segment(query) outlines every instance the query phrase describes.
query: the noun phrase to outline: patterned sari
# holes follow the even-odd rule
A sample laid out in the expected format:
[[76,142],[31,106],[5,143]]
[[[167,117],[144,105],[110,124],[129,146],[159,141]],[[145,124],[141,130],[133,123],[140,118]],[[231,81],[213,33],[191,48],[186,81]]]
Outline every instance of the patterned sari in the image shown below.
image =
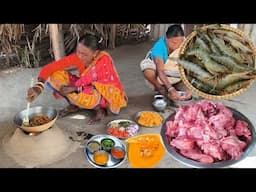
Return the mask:
[[101,51],[91,64],[83,71],[80,78],[66,71],[58,71],[53,73],[50,77],[50,84],[54,89],[59,90],[64,85],[73,85],[79,88],[81,91],[77,93],[74,92],[67,95],[69,102],[81,108],[89,109],[93,109],[98,105],[102,108],[109,108],[112,113],[117,114],[119,113],[121,108],[127,106],[128,99],[124,90],[124,88],[117,72],[112,59],[110,55],[106,51]]

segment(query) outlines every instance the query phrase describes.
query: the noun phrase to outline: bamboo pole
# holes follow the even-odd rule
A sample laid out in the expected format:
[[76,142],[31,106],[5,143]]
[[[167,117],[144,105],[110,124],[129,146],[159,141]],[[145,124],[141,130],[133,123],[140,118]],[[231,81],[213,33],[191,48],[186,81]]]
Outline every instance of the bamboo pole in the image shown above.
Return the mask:
[[243,32],[245,25],[246,24],[238,24],[238,29],[242,30]]
[[250,32],[251,30],[250,37],[253,42],[255,46],[256,44],[256,25],[255,24],[251,24],[251,28]]
[[251,37],[251,34],[253,25],[251,24],[244,24],[244,28],[243,29],[244,33],[250,37]]
[[111,29],[110,42],[111,43],[110,46],[113,50],[115,48],[116,36],[116,24],[112,24],[114,25],[111,25]]
[[53,49],[54,57],[56,61],[64,57],[65,55],[64,43],[62,29],[61,31],[61,26],[57,24],[49,24],[50,39],[52,44]]
[[156,41],[159,37],[159,32],[160,24],[152,24],[152,30],[150,34],[152,39],[152,40]]

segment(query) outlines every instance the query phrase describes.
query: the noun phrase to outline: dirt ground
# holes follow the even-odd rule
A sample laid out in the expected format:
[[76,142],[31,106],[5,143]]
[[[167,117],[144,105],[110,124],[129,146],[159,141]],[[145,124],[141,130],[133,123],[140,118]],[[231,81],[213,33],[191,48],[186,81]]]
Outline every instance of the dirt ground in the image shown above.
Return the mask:
[[[109,51],[114,59],[116,66],[129,98],[128,108],[122,109],[118,116],[112,114],[108,116],[101,122],[95,125],[87,125],[86,121],[92,113],[88,111],[78,112],[78,116],[72,115],[56,121],[56,126],[58,126],[70,136],[74,136],[77,131],[84,131],[93,134],[106,134],[106,124],[110,121],[116,119],[133,119],[136,112],[144,110],[152,110],[151,104],[153,100],[153,91],[149,88],[146,85],[139,67],[140,62],[151,47],[154,42],[148,41],[133,45],[124,45]],[[1,100],[0,109],[1,113],[0,120],[0,140],[2,141],[5,136],[16,130],[13,121],[15,114],[26,108],[26,92],[29,85],[31,77],[37,77],[40,68],[34,69],[27,69],[15,67],[7,70],[0,71],[0,86]],[[254,126],[256,117],[255,110],[256,107],[255,96],[256,87],[254,83],[246,92],[228,101],[221,101],[230,106],[235,108],[251,120]],[[84,152],[84,144],[87,142],[83,139],[79,148],[67,157],[63,158],[56,162],[48,165],[38,166],[41,168],[93,168],[85,157]],[[56,101],[52,96],[50,91],[46,89],[31,106],[52,106],[58,110],[66,106],[65,101],[61,100]],[[0,168],[22,168],[23,166],[14,161],[11,157],[7,155],[3,149],[1,141],[0,146]],[[189,168],[189,167],[177,161],[166,152],[165,156],[155,168]],[[231,167],[244,168],[242,167],[256,168],[256,153],[254,148],[247,158]],[[140,129],[140,134],[147,133],[160,133],[161,127],[149,129],[144,127]],[[164,117],[168,117],[176,109],[168,105],[168,109],[163,113]],[[131,168],[128,159],[118,168]]]

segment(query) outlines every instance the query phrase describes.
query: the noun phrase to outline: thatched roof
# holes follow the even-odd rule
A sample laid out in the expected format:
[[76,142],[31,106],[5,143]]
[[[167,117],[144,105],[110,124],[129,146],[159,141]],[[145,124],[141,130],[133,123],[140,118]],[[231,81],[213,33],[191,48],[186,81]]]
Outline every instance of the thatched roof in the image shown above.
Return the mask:
[[[48,52],[48,56],[52,56],[51,50],[49,36],[48,24],[0,24],[0,54],[7,57],[11,56],[16,55],[19,61],[23,66],[28,67],[38,67],[39,65],[40,55],[42,51],[36,48],[43,42],[48,44],[48,46],[40,46],[44,48],[43,52]],[[116,45],[120,44],[123,40],[127,40],[131,39],[135,41],[139,40],[145,36],[147,29],[145,24],[59,24],[59,26],[63,32],[65,49],[66,55],[73,51],[74,47],[79,36],[88,33],[95,33],[99,34],[103,37],[106,48],[115,48]]]

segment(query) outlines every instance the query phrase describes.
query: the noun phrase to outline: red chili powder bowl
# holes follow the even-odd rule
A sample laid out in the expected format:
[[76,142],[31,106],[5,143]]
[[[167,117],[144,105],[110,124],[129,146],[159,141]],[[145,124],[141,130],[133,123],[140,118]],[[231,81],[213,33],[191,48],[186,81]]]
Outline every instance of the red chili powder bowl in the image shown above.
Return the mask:
[[125,156],[125,152],[123,148],[119,146],[117,146],[111,149],[111,154],[114,158],[120,160],[118,159],[123,159]]

